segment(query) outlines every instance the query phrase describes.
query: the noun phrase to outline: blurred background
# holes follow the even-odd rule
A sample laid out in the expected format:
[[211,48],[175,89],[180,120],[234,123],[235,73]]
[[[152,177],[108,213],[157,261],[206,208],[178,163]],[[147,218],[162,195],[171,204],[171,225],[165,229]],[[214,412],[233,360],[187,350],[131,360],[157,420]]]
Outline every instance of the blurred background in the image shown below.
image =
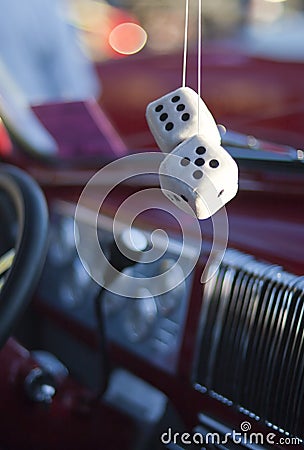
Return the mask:
[[[82,42],[87,47],[91,57],[96,61],[118,57],[126,53],[134,53],[141,50],[145,47],[146,51],[164,53],[173,52],[181,48],[183,41],[183,36],[185,1],[167,0],[110,0],[106,2],[102,0],[69,0],[70,10],[69,20],[80,32]],[[203,36],[204,40],[217,39],[238,39],[242,36],[241,44],[255,47],[257,51],[272,51],[276,54],[280,54],[286,58],[304,56],[303,47],[300,40],[304,33],[303,20],[304,0],[202,0],[203,22]],[[190,46],[196,46],[197,16],[197,0],[190,0],[190,15],[189,38]],[[130,48],[127,52],[112,40],[117,26],[121,34],[121,42],[129,41]],[[142,34],[137,28],[119,29],[119,23],[132,22],[142,26]]]
[[[0,77],[5,71],[5,80],[0,78],[0,86],[6,84],[9,76],[24,93],[31,103],[59,98],[74,99],[92,96],[98,97],[100,87],[90,66],[92,62],[97,63],[129,56],[141,52],[151,54],[170,54],[182,52],[184,34],[185,0],[84,0],[29,0],[23,3],[19,0],[0,0],[0,52]],[[231,42],[249,52],[287,60],[304,60],[304,48],[302,44],[304,36],[304,0],[202,0],[203,26],[203,45],[212,41]],[[189,46],[191,52],[197,45],[198,0],[189,0]]]
[[[142,147],[151,143],[144,118],[145,105],[152,99],[179,85],[181,78],[186,0],[51,0],[0,0],[0,130],[3,134],[1,118],[13,135],[19,136],[32,149],[43,149],[44,154],[55,154],[57,145],[54,141],[54,133],[47,134],[37,119],[45,115],[44,111],[38,114],[37,106],[54,102],[71,102],[95,98],[129,146]],[[304,0],[202,0],[203,72],[204,97],[219,120],[238,131],[260,133],[261,137],[295,145],[302,145],[303,102],[304,92],[298,80],[302,78],[299,65],[304,61]],[[189,0],[189,86],[196,87],[198,0]],[[279,68],[241,65],[241,55],[254,58],[285,63]],[[252,121],[244,125],[246,117],[258,119],[263,115],[264,119],[276,116],[277,122],[254,128]],[[67,135],[67,128],[56,112],[52,120],[61,126],[60,135]],[[128,121],[120,108],[121,103],[128,112]],[[47,117],[45,128],[52,131]],[[279,123],[278,114],[285,114]],[[290,115],[296,111],[297,117]]]

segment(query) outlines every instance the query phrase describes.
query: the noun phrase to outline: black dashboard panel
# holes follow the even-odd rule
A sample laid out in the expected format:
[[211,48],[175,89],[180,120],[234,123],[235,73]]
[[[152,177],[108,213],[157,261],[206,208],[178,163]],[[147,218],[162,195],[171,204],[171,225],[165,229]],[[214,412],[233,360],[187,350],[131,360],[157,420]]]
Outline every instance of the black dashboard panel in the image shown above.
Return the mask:
[[[167,248],[163,247],[163,243],[160,239],[156,244],[158,254],[164,254],[158,259],[151,262],[141,262],[125,270],[125,274],[140,279],[136,286],[132,281],[122,280],[122,289],[130,295],[123,296],[114,292],[106,291],[102,299],[106,326],[106,333],[110,341],[168,372],[175,373],[181,347],[193,277],[191,274],[185,279],[181,265],[175,264],[180,254],[181,246],[179,242],[171,240]],[[100,264],[94,242],[94,226],[88,222],[78,223],[78,227],[83,227],[81,234],[84,251],[91,257],[85,269],[75,247],[73,206],[61,203],[54,206],[51,221],[50,244],[46,263],[38,292],[41,302],[91,330],[96,330],[96,320],[94,308],[94,299],[100,287],[91,277],[103,269]],[[173,289],[160,295],[153,295],[144,281],[148,277],[152,277],[167,271],[175,265],[174,273],[165,277],[165,289],[170,289],[179,277],[182,281]],[[98,228],[99,243],[107,256],[112,240],[111,221],[103,217],[102,227]],[[131,298],[134,293],[137,298]],[[77,241],[77,228],[75,234]]]
[[[280,266],[258,260],[251,255],[228,248],[215,276],[202,288],[192,273],[170,291],[170,295],[152,295],[146,280],[165,271],[176,263],[181,251],[180,241],[170,237],[168,247],[162,239],[156,240],[157,252],[161,257],[149,262],[144,260],[125,270],[124,274],[142,280],[142,285],[129,282],[127,277],[116,280],[110,290],[103,295],[102,302],[108,340],[128,355],[135,355],[136,364],[147,363],[146,369],[153,366],[169,377],[174,374],[181,381],[181,361],[186,353],[184,348],[186,324],[188,332],[193,323],[193,295],[197,304],[197,322],[191,330],[193,351],[192,368],[186,375],[188,386],[199,398],[196,430],[201,434],[231,430],[232,424],[214,413],[209,414],[206,404],[217,404],[212,411],[229,411],[263,429],[297,441],[300,446],[303,438],[303,424],[302,419],[304,383],[303,370],[303,323],[304,311],[302,278],[287,272]],[[86,210],[74,230],[75,205],[68,202],[57,202],[52,205],[50,246],[38,293],[40,303],[95,335],[97,327],[93,300],[101,287],[93,280],[105,269],[100,263],[94,239],[95,226]],[[57,354],[84,383],[94,387],[100,382],[97,352],[61,328],[44,321],[43,342],[49,350]],[[112,220],[105,215],[97,227],[98,240],[104,253],[108,258],[113,237]],[[88,264],[83,264],[76,249],[82,239],[82,255],[88,254]],[[183,256],[191,260],[194,253],[192,248],[187,248]],[[177,265],[177,271],[173,276],[180,277],[181,266]],[[170,289],[174,281],[170,277],[166,280]],[[123,296],[114,292],[121,289],[128,294]],[[232,441],[228,446],[214,448],[234,448]],[[150,230],[143,228],[143,232],[149,234]],[[64,341],[66,348],[61,348]],[[123,229],[125,224],[118,225]]]

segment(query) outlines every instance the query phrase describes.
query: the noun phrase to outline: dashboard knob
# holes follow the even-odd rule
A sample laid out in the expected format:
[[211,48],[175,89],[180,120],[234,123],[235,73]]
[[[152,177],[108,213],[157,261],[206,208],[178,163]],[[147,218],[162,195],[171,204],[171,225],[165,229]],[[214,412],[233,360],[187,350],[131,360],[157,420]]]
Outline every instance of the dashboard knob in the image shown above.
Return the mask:
[[33,368],[29,373],[25,379],[24,384],[25,393],[29,399],[37,403],[50,404],[56,392],[55,381],[53,376],[49,373],[39,368]]

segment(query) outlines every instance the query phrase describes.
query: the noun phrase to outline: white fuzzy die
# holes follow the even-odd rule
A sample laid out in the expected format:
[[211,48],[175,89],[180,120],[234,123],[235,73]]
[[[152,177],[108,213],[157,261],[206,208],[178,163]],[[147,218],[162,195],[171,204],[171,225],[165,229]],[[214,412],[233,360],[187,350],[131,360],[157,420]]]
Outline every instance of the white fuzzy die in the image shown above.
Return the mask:
[[178,207],[188,213],[190,212],[200,219],[204,219],[208,218],[214,214],[236,195],[238,188],[238,167],[235,161],[223,147],[210,143],[200,135],[196,135],[180,144],[175,150],[168,154],[162,162],[159,169],[159,176],[161,188],[165,195]]
[[221,137],[214,119],[211,113],[203,101],[194,90],[188,87],[182,87],[174,91],[149,104],[146,111],[146,118],[153,137],[161,150],[166,153],[170,152],[182,142],[198,133],[198,116],[200,124],[200,135],[217,145],[221,145]]

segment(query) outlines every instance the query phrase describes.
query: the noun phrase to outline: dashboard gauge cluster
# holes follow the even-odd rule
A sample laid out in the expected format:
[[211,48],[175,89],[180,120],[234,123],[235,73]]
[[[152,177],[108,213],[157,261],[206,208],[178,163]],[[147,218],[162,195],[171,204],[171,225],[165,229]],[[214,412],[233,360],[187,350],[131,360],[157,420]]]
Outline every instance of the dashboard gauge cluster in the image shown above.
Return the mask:
[[[136,293],[136,298],[125,298],[107,291],[104,299],[104,306],[106,315],[107,333],[112,341],[161,367],[170,372],[175,370],[178,358],[185,322],[190,291],[191,275],[176,287],[168,274],[168,280],[164,277],[169,288],[172,283],[172,289],[163,294],[154,296],[146,287],[139,287]],[[169,267],[175,265],[175,271],[182,271],[181,267],[176,262],[176,255],[168,250],[159,262],[151,263],[156,276],[162,271],[167,272]],[[138,264],[131,269],[136,277],[145,277],[145,271],[151,273],[151,268],[144,264]]]
[[[184,276],[182,267],[178,260],[180,249],[179,243],[174,239],[163,250],[161,240],[158,244],[160,248],[156,250],[161,257],[150,262],[140,262],[123,270],[125,276],[116,280],[116,289],[105,291],[102,305],[106,321],[106,333],[110,341],[169,372],[175,371],[183,334],[191,289],[192,275]],[[100,288],[90,275],[103,270],[98,263],[98,256],[94,239],[94,228],[89,222],[77,223],[78,227],[84,227],[83,230],[74,229],[74,217],[69,207],[61,205],[53,209],[49,250],[38,293],[41,301],[70,319],[92,329],[97,326],[94,310],[94,297]],[[103,226],[98,229],[98,236],[102,250],[107,254],[112,241],[111,224],[103,221]],[[75,243],[79,235],[78,230],[85,241],[83,245],[90,261],[85,268],[79,258]],[[123,282],[123,289],[118,288]],[[122,296],[119,291],[127,293]],[[155,283],[158,283],[155,294]],[[133,282],[135,276],[137,283]],[[152,284],[147,283],[148,278]]]

